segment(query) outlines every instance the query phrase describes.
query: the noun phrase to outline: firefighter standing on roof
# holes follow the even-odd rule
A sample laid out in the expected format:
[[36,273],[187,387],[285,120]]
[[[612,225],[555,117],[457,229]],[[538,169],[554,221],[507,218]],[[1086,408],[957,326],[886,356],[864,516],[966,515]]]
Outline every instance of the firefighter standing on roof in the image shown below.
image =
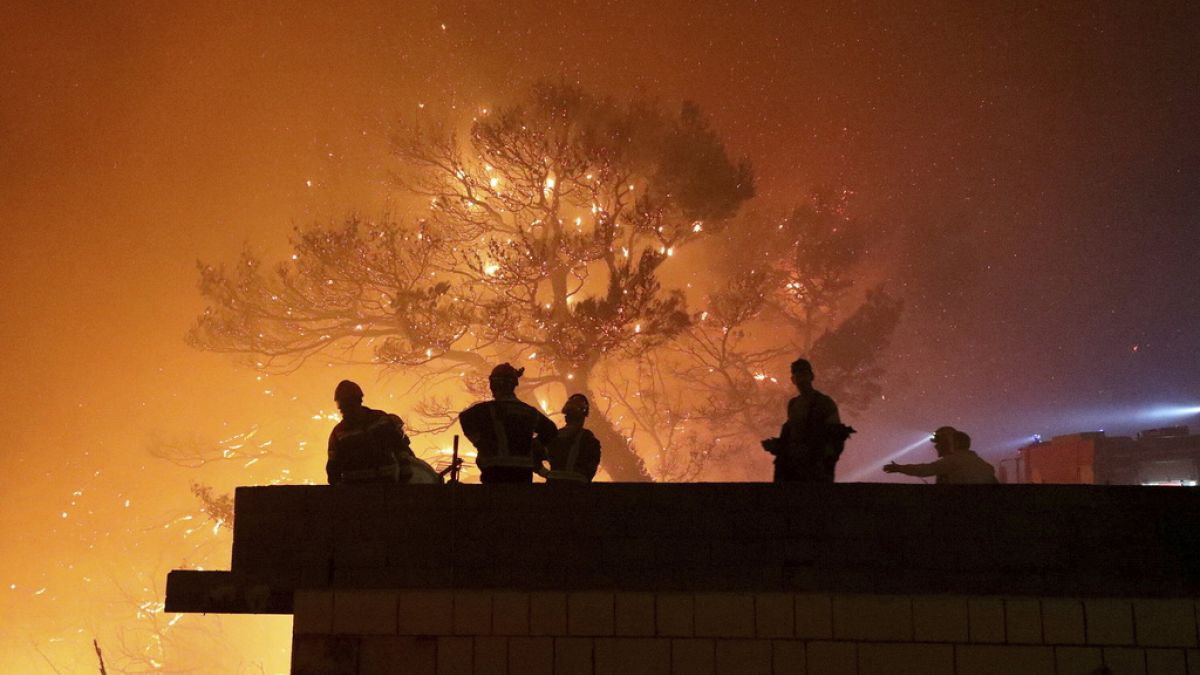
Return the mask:
[[363,390],[355,383],[345,379],[335,388],[335,401],[343,417],[330,434],[326,468],[329,484],[376,483],[408,483],[411,477],[410,459],[412,455],[409,440],[403,430],[404,423],[398,416],[363,406]]
[[787,419],[778,437],[764,440],[761,445],[775,457],[774,482],[834,483],[836,464],[844,448],[845,441],[855,430],[841,423],[837,407],[833,399],[812,387],[815,377],[811,364],[806,359],[798,359],[790,365],[792,381],[799,393],[787,403]]
[[494,400],[477,403],[461,413],[460,422],[465,435],[478,451],[477,464],[481,468],[482,483],[531,483],[536,461],[557,434],[557,429],[553,422],[537,409],[519,400],[515,391],[524,368],[517,369],[506,362],[495,367],[489,377],[489,384]]
[[551,470],[542,469],[537,472],[551,482],[563,481],[582,482],[591,482],[598,468],[601,454],[601,444],[591,432],[583,427],[584,422],[590,411],[590,402],[584,394],[577,393],[568,398],[562,409],[566,422],[565,426],[558,431],[558,436],[546,447]]

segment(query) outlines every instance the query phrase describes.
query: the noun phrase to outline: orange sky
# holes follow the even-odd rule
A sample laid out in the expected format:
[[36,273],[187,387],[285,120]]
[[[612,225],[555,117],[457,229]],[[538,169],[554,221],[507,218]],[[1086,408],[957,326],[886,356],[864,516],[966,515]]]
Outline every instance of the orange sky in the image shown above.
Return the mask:
[[[1194,117],[1200,83],[1191,42],[1198,24],[1194,8],[1138,12],[1118,3],[1026,4],[1001,13],[934,1],[896,11],[892,3],[592,2],[472,3],[79,3],[17,1],[0,8],[0,292],[0,424],[6,444],[0,464],[0,616],[0,661],[3,672],[93,672],[92,636],[116,654],[116,627],[140,625],[116,587],[153,600],[168,568],[183,563],[227,566],[229,535],[181,534],[197,511],[187,483],[199,477],[222,488],[279,477],[283,461],[188,471],[151,458],[145,449],[155,434],[215,441],[260,425],[259,439],[317,444],[304,460],[286,463],[292,481],[323,481],[321,444],[329,423],[308,418],[328,405],[332,384],[351,371],[318,368],[265,384],[224,357],[190,351],[181,339],[200,308],[194,262],[232,260],[245,241],[278,252],[292,224],[382,208],[388,199],[383,136],[388,120],[426,100],[488,106],[537,78],[564,76],[601,93],[699,101],[736,153],[755,161],[765,202],[781,205],[812,184],[848,187],[860,194],[863,211],[904,235],[891,268],[911,308],[895,348],[897,401],[882,405],[846,461],[860,465],[912,440],[916,402],[945,411],[941,422],[979,424],[984,439],[998,444],[1014,434],[988,410],[1030,411],[1022,420],[1050,425],[1034,412],[1064,406],[1119,405],[1198,396],[1195,242],[1186,236],[1200,214]],[[286,622],[258,622],[275,646],[265,655],[235,644],[237,658],[264,658],[269,672],[286,664]],[[247,636],[229,619],[223,635]],[[964,273],[950,273],[945,260],[963,263]],[[172,652],[173,667],[193,656]]]

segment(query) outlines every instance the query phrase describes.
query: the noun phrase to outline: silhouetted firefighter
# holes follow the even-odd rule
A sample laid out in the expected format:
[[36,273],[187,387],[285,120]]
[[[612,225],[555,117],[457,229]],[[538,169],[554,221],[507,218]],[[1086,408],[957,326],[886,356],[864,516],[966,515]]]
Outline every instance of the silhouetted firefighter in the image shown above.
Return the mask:
[[919,477],[936,476],[936,484],[993,484],[998,483],[993,466],[970,450],[971,440],[969,435],[952,427],[944,426],[936,430],[931,440],[939,457],[936,461],[929,463],[904,465],[893,462],[884,466],[883,471],[887,473],[897,473]]
[[[543,450],[557,436],[557,429],[553,422],[537,409],[519,400],[514,393],[525,368],[518,369],[507,363],[502,363],[494,368],[489,377],[489,384],[494,400],[475,404],[461,413],[459,420],[465,435],[478,451],[476,463],[481,470],[481,480],[485,483],[528,483],[532,481],[535,457],[541,458]],[[535,442],[541,445],[535,448]]]
[[780,436],[762,441],[763,448],[775,456],[774,482],[833,483],[836,464],[844,448],[845,441],[855,430],[841,423],[835,402],[828,396],[813,388],[814,373],[810,363],[803,358],[791,363],[791,378],[800,393],[787,403],[787,420],[781,429]]
[[398,416],[363,406],[363,391],[356,383],[344,379],[336,386],[334,398],[343,419],[335,426],[330,435],[326,468],[329,484],[370,483],[408,483],[412,476],[411,461],[413,457],[409,440],[403,430],[404,423]]
[[548,471],[538,462],[538,473],[546,478],[548,482],[566,481],[571,482],[591,482],[598,468],[601,456],[601,445],[598,439],[588,430],[583,427],[584,422],[590,411],[590,402],[584,394],[576,393],[568,398],[562,409],[566,421],[556,437],[546,448],[546,453],[550,466]]

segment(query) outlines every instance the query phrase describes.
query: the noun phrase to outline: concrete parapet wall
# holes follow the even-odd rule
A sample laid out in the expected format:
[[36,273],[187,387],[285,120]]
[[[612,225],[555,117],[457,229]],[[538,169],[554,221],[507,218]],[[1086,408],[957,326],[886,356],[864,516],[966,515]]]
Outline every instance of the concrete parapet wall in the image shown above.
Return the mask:
[[1174,673],[1200,675],[1197,599],[1200,595],[1200,489],[1097,486],[983,486],[699,484],[683,485],[577,485],[239,488],[231,571],[173,571],[168,578],[167,611],[294,613],[293,672],[305,674],[434,673],[573,673],[632,675],[639,673],[955,673],[965,675],[996,673]]
[[[1200,490],[1101,486],[983,486],[700,484],[678,485],[599,484],[584,486],[409,486],[402,488],[305,486],[238,489],[231,583],[256,587],[240,595],[270,599],[270,611],[286,611],[292,590],[316,588],[510,588],[515,590],[784,591],[1153,597],[1200,595]],[[172,573],[173,595],[180,609],[200,611],[210,573]],[[226,602],[216,611],[237,611]]]

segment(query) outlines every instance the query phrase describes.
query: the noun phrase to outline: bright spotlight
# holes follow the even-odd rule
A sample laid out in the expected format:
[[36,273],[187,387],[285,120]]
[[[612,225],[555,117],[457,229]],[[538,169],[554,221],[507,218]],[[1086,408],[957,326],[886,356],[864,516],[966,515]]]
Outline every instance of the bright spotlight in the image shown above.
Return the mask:
[[922,437],[899,449],[894,451],[882,459],[871,463],[852,473],[848,478],[852,482],[860,479],[865,476],[878,470],[884,465],[891,462],[908,453],[930,443],[931,434],[926,433]]
[[1142,412],[1139,416],[1143,419],[1148,421],[1157,420],[1165,420],[1189,417],[1195,415],[1200,414],[1200,405],[1165,405],[1152,407]]

